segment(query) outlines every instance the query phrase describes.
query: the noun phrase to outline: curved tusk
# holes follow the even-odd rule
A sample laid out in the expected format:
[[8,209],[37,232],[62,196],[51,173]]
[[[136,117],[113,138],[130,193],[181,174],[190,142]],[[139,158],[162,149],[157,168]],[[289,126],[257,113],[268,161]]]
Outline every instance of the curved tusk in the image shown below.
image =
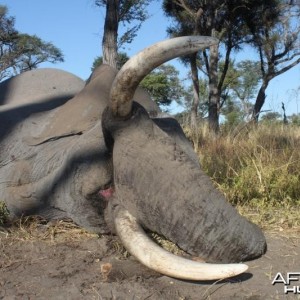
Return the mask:
[[138,85],[143,78],[156,67],[167,61],[177,57],[194,53],[202,49],[204,49],[214,44],[219,43],[217,39],[211,37],[199,36],[187,36],[185,37],[181,37],[165,40],[146,48],[128,60],[118,73],[111,87],[109,106],[114,116],[125,118],[129,116],[131,112],[133,96]]
[[174,255],[155,244],[145,233],[137,221],[127,210],[119,208],[115,213],[115,222],[116,230],[126,249],[142,263],[147,267],[165,275],[177,278],[189,280],[217,280],[235,276],[244,272],[248,269],[248,266],[244,264],[213,264],[197,262]]

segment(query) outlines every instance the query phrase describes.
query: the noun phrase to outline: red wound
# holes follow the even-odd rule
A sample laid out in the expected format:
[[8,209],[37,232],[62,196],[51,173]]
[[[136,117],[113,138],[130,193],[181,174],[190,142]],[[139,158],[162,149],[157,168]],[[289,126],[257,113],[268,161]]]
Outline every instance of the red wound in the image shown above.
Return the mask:
[[109,198],[112,197],[113,193],[114,193],[114,189],[111,187],[107,188],[109,189],[100,190],[99,193],[99,194],[105,198]]

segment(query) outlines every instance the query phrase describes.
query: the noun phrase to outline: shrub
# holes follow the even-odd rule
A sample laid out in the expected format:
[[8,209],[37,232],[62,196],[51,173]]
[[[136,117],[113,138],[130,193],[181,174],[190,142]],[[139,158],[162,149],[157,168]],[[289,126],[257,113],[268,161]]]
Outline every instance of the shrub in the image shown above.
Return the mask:
[[1,201],[0,202],[0,225],[2,225],[7,222],[9,214],[9,212],[5,203]]

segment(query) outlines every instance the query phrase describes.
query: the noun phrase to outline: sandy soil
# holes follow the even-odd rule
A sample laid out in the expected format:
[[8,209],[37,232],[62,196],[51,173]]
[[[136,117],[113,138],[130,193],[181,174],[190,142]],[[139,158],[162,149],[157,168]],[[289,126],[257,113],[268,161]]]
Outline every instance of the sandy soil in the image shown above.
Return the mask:
[[[284,286],[279,283],[273,286],[271,283],[275,275],[280,271],[285,277],[287,272],[300,272],[300,237],[299,232],[266,233],[269,249],[266,255],[257,260],[249,262],[249,271],[241,276],[218,282],[189,282],[175,279],[161,275],[142,266],[122,248],[116,237],[108,236],[101,237],[88,233],[68,222],[25,222],[14,227],[0,228],[0,299],[137,299],[164,299],[168,300],[206,299],[300,299],[300,295],[291,294],[283,295]],[[292,283],[296,286],[300,286],[300,280]]]

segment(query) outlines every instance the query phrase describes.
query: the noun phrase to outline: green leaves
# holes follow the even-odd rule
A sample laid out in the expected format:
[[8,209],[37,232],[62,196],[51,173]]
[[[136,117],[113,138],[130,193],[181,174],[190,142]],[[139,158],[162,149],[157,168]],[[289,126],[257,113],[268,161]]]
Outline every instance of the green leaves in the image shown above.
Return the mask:
[[47,61],[52,63],[63,62],[63,55],[61,51],[51,43],[45,42],[35,35],[31,36],[31,35],[19,33],[14,27],[15,19],[12,17],[7,16],[7,8],[4,6],[0,6],[0,81],[7,77],[9,77],[25,71],[37,68],[39,64]]
[[6,205],[3,201],[0,201],[0,225],[2,225],[7,222],[9,216],[9,212]]
[[[129,59],[128,55],[124,52],[119,52],[117,55],[117,69],[119,70]],[[95,68],[99,66],[103,63],[103,57],[101,56],[97,56],[99,57],[96,57],[93,63],[91,70],[94,71]]]
[[144,78],[140,85],[149,92],[152,98],[157,104],[162,105],[169,105],[173,100],[177,102],[181,101],[185,94],[184,88],[178,76],[178,71],[171,65],[162,65],[156,69]]
[[[125,44],[131,43],[136,36],[138,31],[141,27],[142,23],[150,17],[146,9],[152,0],[119,0],[118,22],[123,24],[124,29],[122,35],[118,39],[118,48],[121,48]],[[106,0],[95,0],[95,3],[97,6],[104,7],[106,6],[107,2]]]

